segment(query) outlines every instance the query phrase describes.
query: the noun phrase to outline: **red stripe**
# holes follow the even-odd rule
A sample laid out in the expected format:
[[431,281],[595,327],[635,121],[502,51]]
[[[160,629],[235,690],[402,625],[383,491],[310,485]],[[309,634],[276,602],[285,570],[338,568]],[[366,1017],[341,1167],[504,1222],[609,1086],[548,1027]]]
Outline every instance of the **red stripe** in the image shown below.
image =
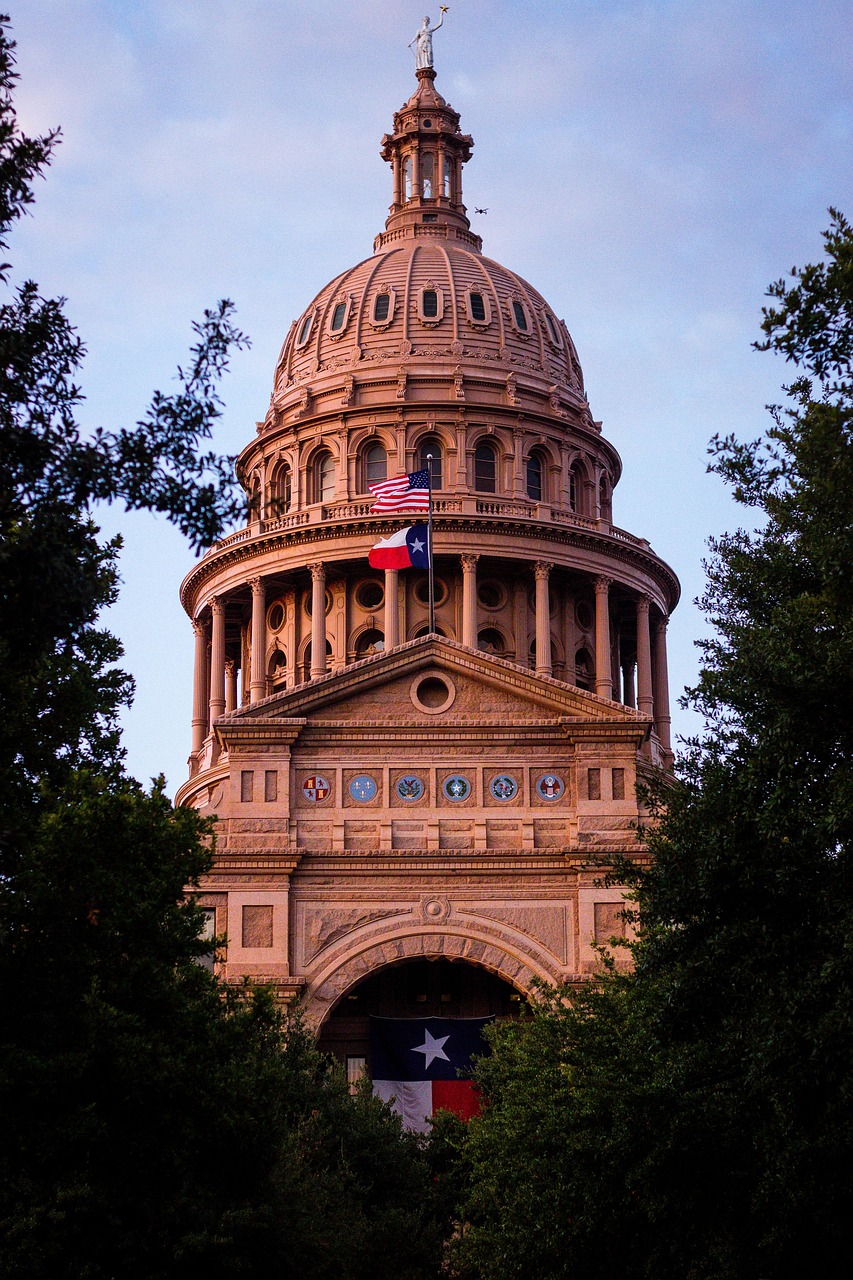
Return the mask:
[[466,1121],[479,1114],[481,1109],[480,1093],[471,1080],[444,1081],[434,1080],[432,1084],[433,1113],[441,1109],[450,1111]]
[[373,503],[370,509],[372,513],[381,513],[408,509],[422,511],[429,511],[429,496],[428,491],[413,491],[399,496],[391,495],[380,497]]
[[368,558],[370,566],[376,569],[400,569],[410,567],[412,563],[407,545],[405,543],[399,546],[375,547],[370,550]]

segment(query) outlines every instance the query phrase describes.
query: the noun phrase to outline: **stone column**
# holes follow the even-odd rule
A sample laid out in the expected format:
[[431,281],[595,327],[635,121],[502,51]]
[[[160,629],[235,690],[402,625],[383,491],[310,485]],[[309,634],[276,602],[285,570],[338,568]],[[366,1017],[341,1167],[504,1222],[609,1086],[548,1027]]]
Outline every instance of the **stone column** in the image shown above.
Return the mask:
[[266,696],[265,650],[266,646],[266,605],[265,584],[261,577],[251,579],[252,600],[251,647],[250,670],[250,703],[255,703]]
[[225,710],[229,713],[236,710],[238,702],[238,665],[235,659],[228,659],[225,663]]
[[225,695],[225,611],[223,601],[217,597],[211,603],[212,621],[210,697],[209,706],[211,729],[216,718],[224,713],[226,704]]
[[595,637],[596,659],[596,678],[595,685],[597,694],[608,699],[612,698],[611,646],[609,606],[609,587],[612,580],[604,576],[599,576],[594,580],[596,623]]
[[192,729],[192,744],[191,749],[193,754],[200,751],[207,733],[208,721],[207,627],[198,619],[192,623],[195,638],[194,659],[193,704]]
[[326,652],[326,570],[324,562],[315,562],[309,565],[312,578],[311,651],[311,680],[325,675],[327,671]]
[[550,620],[549,576],[553,567],[552,563],[539,561],[534,564],[536,591],[535,597],[536,647],[536,673],[550,676],[552,672]]
[[395,569],[385,569],[384,634],[385,652],[399,645],[399,590],[398,586],[399,576],[399,571]]
[[468,647],[474,649],[478,648],[477,589],[477,566],[479,555],[471,554],[461,556],[461,562],[463,578],[462,611],[462,643]]
[[654,707],[652,685],[649,615],[650,598],[642,595],[637,602],[637,709],[648,718],[653,718]]
[[636,706],[635,685],[634,678],[635,666],[633,660],[629,660],[622,663],[623,697],[623,702],[625,706],[633,708]]
[[670,731],[671,721],[668,691],[668,669],[666,639],[668,618],[664,617],[658,623],[655,629],[654,664],[655,669],[654,700],[658,736],[662,746],[667,751],[671,751],[671,735]]

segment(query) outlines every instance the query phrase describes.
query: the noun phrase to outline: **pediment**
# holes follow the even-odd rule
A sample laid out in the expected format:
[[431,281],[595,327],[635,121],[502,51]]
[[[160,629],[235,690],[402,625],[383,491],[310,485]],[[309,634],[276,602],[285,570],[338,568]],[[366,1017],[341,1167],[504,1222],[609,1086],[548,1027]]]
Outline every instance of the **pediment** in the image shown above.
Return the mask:
[[[375,655],[322,678],[277,693],[217,720],[217,729],[227,738],[229,729],[250,728],[253,722],[289,721],[294,724],[365,723],[394,726],[431,725],[543,724],[569,721],[623,727],[643,732],[649,721],[634,710],[446,638],[423,637],[382,654]],[[449,691],[442,702],[441,684]]]

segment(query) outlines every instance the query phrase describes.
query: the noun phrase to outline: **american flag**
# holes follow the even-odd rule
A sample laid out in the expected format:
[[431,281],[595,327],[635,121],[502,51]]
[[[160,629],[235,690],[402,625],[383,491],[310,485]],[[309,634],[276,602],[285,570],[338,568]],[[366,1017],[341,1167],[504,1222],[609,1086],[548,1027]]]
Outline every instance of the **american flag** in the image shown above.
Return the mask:
[[370,511],[378,514],[406,510],[429,511],[430,482],[428,470],[424,469],[407,475],[403,475],[368,486],[370,491],[375,495],[375,499]]

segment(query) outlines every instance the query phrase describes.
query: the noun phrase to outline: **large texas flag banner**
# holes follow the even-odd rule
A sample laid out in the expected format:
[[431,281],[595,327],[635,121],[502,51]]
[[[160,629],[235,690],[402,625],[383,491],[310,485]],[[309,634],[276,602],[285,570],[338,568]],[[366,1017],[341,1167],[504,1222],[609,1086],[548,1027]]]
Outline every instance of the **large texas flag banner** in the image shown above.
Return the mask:
[[450,1110],[466,1120],[480,1111],[479,1096],[470,1079],[460,1078],[459,1073],[470,1069],[472,1057],[488,1051],[482,1036],[483,1027],[491,1018],[449,1019],[434,1017],[415,1019],[371,1018],[371,1071],[374,1093],[390,1103],[402,1117],[407,1128],[420,1132],[428,1131],[430,1117],[440,1109]]

